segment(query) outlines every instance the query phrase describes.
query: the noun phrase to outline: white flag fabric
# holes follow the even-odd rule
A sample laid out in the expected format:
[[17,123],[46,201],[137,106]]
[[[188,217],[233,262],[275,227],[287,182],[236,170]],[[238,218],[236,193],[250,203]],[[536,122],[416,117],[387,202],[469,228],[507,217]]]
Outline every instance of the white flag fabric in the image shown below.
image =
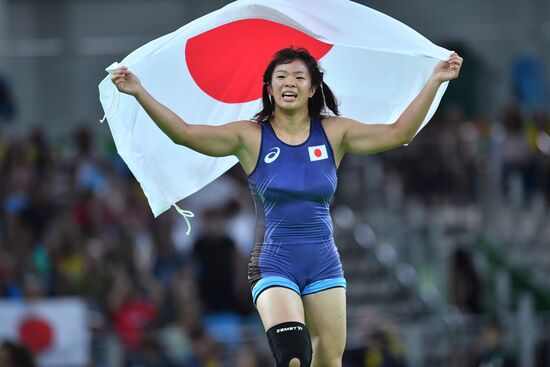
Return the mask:
[[[260,110],[262,75],[274,53],[285,46],[305,47],[317,58],[325,72],[324,79],[338,98],[342,115],[366,123],[393,123],[423,87],[436,63],[449,58],[451,52],[436,45],[403,23],[372,9],[347,0],[239,0],[194,21],[137,49],[120,62],[134,72],[153,96],[191,124],[205,124],[218,125],[237,120],[249,119]],[[108,75],[99,85],[100,99],[119,153],[141,185],[156,217],[175,203],[200,189],[223,173],[238,161],[235,157],[211,158],[175,144],[155,125],[132,97],[117,93]],[[446,88],[446,82],[441,86],[422,127],[432,117]]]
[[22,343],[36,355],[39,367],[73,367],[86,365],[90,360],[90,346],[91,340],[87,322],[86,305],[81,300],[70,298],[63,298],[32,302],[10,301],[0,301],[0,340],[4,339]]

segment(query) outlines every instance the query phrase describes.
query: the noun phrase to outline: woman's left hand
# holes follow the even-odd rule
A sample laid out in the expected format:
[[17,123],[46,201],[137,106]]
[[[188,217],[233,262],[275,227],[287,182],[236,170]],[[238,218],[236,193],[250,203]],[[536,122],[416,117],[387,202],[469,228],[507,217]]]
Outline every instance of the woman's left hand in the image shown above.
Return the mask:
[[440,82],[444,82],[452,80],[457,78],[462,64],[463,60],[456,52],[453,52],[450,57],[448,61],[440,61],[434,68],[431,76]]

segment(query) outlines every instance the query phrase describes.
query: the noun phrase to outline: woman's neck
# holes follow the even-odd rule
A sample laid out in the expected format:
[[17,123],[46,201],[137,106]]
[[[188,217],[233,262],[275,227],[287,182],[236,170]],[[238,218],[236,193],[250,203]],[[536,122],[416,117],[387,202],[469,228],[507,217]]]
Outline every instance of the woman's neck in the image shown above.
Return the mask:
[[287,113],[280,111],[276,110],[273,116],[270,121],[271,123],[277,130],[292,134],[300,133],[305,131],[309,131],[310,125],[310,117],[307,110],[296,113]]

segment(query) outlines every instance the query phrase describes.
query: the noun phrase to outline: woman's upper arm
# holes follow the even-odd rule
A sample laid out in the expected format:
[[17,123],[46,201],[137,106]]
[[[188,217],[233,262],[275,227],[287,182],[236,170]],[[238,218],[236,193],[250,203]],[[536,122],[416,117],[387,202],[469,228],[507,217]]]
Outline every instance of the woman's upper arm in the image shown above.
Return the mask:
[[339,121],[335,121],[340,125],[341,132],[340,149],[343,153],[364,154],[370,154],[394,148],[407,143],[407,141],[401,137],[398,130],[394,124],[364,124],[352,119],[342,118],[338,118]]
[[251,121],[237,121],[218,126],[199,124],[187,124],[186,129],[186,133],[175,143],[188,147],[193,150],[209,156],[220,157],[234,155],[240,158],[243,151],[249,150],[251,141],[250,137],[254,130],[258,124]]

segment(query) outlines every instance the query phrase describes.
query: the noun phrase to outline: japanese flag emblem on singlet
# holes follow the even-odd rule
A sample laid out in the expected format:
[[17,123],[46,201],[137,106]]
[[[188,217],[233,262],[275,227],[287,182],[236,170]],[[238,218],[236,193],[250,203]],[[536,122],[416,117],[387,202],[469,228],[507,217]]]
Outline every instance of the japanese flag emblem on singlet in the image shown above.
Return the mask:
[[316,161],[326,159],[328,158],[328,156],[325,144],[321,145],[308,147],[310,161]]

